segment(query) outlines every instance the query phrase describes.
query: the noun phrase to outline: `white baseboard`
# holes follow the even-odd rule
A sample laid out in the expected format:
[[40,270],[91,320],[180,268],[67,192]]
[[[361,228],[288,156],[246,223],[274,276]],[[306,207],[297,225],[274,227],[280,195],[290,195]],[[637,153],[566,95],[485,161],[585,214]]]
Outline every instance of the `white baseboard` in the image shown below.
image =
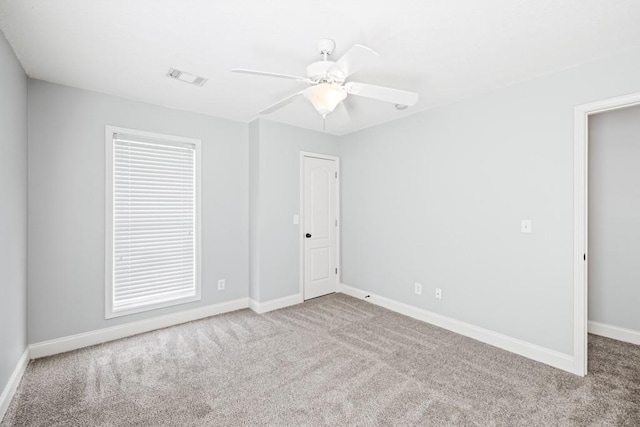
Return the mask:
[[285,297],[271,300],[263,302],[259,302],[252,299],[249,300],[249,308],[255,312],[260,314],[294,305],[299,304],[303,302],[303,298],[301,294],[296,294]]
[[0,422],[1,422],[7,410],[16,391],[30,360],[29,348],[27,348],[21,356],[0,397]]
[[494,346],[554,367],[573,373],[574,369],[573,356],[533,344],[458,320],[390,299],[367,292],[341,283],[340,292],[358,298],[399,313],[434,325]]
[[620,327],[593,321],[588,321],[588,332],[593,334],[602,336],[613,339],[630,343],[637,345],[640,345],[640,331]]
[[53,355],[126,337],[200,319],[241,309],[248,308],[249,304],[248,298],[241,298],[236,300],[199,307],[165,315],[115,326],[32,344],[29,347],[32,359]]

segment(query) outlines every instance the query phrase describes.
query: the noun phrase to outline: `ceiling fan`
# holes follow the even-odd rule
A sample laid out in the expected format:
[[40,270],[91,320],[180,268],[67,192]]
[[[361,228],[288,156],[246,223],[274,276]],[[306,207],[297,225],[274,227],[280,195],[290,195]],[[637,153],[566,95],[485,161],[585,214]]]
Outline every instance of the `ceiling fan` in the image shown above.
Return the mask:
[[232,69],[233,72],[288,79],[306,83],[310,86],[293,94],[261,110],[258,114],[269,114],[289,104],[300,96],[304,96],[324,119],[329,114],[334,111],[336,107],[350,95],[354,95],[383,101],[395,104],[397,109],[403,109],[415,104],[419,98],[417,93],[352,81],[346,81],[350,76],[360,70],[374,64],[378,58],[378,54],[373,50],[357,43],[339,59],[335,62],[327,59],[335,47],[335,42],[330,39],[320,39],[317,45],[323,60],[310,64],[306,69],[307,77],[243,69]]

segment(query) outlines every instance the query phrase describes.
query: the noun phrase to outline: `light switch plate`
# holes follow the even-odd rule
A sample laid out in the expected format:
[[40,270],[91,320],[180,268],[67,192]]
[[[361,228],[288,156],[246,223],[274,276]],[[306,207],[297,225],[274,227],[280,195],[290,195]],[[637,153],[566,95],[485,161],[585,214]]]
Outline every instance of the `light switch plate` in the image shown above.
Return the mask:
[[531,233],[532,231],[532,221],[530,220],[522,220],[521,223],[521,232],[524,233]]
[[294,225],[298,225],[299,223],[299,215],[294,215],[293,218],[293,223]]

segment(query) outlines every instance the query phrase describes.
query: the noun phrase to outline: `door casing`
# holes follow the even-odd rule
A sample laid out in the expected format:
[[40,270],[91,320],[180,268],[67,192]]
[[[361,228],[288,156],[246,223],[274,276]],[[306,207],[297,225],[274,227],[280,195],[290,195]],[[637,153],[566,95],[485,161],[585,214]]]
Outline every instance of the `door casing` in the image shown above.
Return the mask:
[[574,205],[574,250],[572,263],[573,267],[573,295],[574,321],[573,336],[574,340],[573,371],[576,375],[583,376],[587,375],[588,329],[588,264],[589,260],[588,241],[588,149],[589,142],[588,121],[591,115],[628,107],[640,104],[640,92],[630,94],[598,101],[574,107]]

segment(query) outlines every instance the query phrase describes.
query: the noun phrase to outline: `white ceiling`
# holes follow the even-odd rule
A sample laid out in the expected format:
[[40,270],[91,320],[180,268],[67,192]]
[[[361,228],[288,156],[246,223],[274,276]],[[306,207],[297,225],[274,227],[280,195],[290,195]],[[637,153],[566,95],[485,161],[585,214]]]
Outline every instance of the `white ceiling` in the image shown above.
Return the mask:
[[[316,52],[317,39],[328,36],[336,41],[335,60],[356,42],[372,48],[381,55],[380,65],[353,75],[353,80],[418,92],[421,98],[415,107],[399,112],[390,104],[350,96],[345,102],[352,120],[347,121],[341,112],[327,118],[327,131],[340,135],[496,88],[610,55],[640,45],[640,1],[632,0],[305,0],[0,0],[0,26],[30,77],[239,121],[253,121],[259,110],[306,86],[293,81],[230,73],[231,68],[248,68],[304,76],[306,64],[321,59]],[[264,118],[316,130],[322,129],[322,119],[303,98]],[[164,75],[172,67],[210,78],[202,88],[171,80]]]

